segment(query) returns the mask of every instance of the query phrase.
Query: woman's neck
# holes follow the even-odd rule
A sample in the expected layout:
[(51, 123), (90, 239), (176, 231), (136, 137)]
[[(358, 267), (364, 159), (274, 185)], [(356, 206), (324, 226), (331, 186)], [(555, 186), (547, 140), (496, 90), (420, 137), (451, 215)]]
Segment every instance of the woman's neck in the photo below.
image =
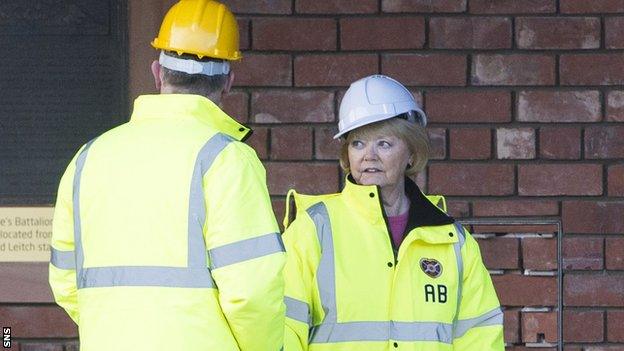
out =
[(396, 184), (391, 186), (387, 186), (380, 189), (382, 202), (386, 216), (392, 217), (400, 215), (406, 212), (409, 208), (409, 200), (405, 192), (404, 178), (402, 179)]

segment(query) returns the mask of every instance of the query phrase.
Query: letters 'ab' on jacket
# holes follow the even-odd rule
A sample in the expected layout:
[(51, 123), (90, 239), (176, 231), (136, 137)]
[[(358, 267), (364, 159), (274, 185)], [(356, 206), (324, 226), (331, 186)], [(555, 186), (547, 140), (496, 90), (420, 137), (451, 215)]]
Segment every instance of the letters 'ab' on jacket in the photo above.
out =
[(348, 176), (343, 192), (336, 194), (313, 196), (295, 194), (297, 213), (295, 221), (288, 227), (283, 237), (288, 254), (285, 275), (286, 330), (285, 335), (285, 351), (386, 351), (390, 350), (429, 351), (477, 351), (504, 350), (502, 312), (488, 272), (482, 262), (477, 242), (465, 229), (435, 205), (444, 200), (441, 196), (424, 196), (411, 180), (406, 179), (406, 190), (411, 204), (405, 238), (399, 248), (393, 248), (377, 187), (356, 185)]
[(50, 282), (56, 300), (79, 326), (81, 351), (168, 350), (202, 351), (215, 350), (277, 350), (282, 346), (284, 315), (282, 270), (285, 256), (266, 187), (265, 170), (252, 149), (240, 141), (249, 133), (248, 129), (234, 121), (209, 100), (197, 95), (166, 94), (140, 96), (135, 102), (135, 109), (130, 121), (105, 133), (83, 147), (69, 165), (61, 181), (54, 217)]

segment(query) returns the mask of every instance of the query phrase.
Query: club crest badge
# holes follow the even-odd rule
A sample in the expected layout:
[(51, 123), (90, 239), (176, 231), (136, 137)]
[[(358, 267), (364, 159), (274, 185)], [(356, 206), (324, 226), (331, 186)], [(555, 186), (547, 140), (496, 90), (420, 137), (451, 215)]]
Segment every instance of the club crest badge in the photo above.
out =
[(423, 257), (420, 261), (420, 266), (424, 273), (433, 278), (435, 278), (439, 277), (442, 273), (442, 266), (440, 262), (434, 259), (424, 258)]

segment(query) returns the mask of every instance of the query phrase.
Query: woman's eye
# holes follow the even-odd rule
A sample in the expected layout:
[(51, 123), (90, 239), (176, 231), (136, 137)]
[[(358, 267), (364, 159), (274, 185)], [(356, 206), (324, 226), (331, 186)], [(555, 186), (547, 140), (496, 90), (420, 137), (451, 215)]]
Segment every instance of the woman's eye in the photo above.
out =
[(363, 143), (362, 142), (358, 140), (355, 140), (351, 142), (351, 146), (355, 148), (359, 148), (363, 146)]
[(381, 141), (377, 144), (381, 147), (384, 148), (390, 148), (392, 146), (389, 142), (385, 141)]

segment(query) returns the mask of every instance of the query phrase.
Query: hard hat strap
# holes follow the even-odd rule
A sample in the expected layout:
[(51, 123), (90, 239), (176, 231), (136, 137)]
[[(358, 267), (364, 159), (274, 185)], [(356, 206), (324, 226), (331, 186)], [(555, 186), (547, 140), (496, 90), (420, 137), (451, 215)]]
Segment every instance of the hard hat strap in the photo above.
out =
[(162, 66), (175, 71), (183, 72), (189, 74), (202, 74), (207, 76), (224, 75), (229, 73), (230, 67), (228, 62), (217, 62), (213, 61), (205, 62), (196, 61), (191, 59), (182, 59), (170, 56), (161, 51), (159, 59), (159, 62)]

